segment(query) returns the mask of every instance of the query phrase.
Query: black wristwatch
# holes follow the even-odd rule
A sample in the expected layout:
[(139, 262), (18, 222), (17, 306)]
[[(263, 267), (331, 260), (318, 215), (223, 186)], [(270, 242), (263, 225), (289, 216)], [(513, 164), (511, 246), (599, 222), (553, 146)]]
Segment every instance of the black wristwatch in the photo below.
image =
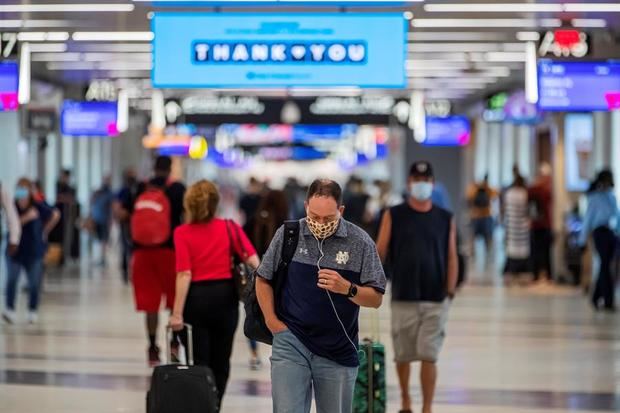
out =
[(352, 283), (351, 283), (347, 296), (349, 298), (353, 298), (357, 295), (358, 291), (358, 289), (356, 285)]

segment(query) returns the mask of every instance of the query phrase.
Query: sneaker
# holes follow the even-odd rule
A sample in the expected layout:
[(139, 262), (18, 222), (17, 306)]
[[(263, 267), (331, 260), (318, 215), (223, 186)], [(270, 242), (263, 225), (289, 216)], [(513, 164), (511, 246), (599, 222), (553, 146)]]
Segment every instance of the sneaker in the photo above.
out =
[(37, 312), (31, 311), (28, 315), (28, 322), (29, 324), (33, 324), (37, 323), (39, 319), (38, 316)]
[(148, 354), (149, 367), (154, 367), (160, 364), (160, 356), (159, 358), (160, 351), (159, 347), (155, 346), (149, 347), (149, 348), (147, 352)]
[(258, 358), (252, 358), (250, 361), (249, 365), (251, 370), (253, 371), (257, 371), (261, 369), (262, 367), (262, 361)]
[(2, 313), (2, 317), (5, 322), (9, 324), (14, 324), (16, 318), (15, 311), (7, 310), (6, 310)]

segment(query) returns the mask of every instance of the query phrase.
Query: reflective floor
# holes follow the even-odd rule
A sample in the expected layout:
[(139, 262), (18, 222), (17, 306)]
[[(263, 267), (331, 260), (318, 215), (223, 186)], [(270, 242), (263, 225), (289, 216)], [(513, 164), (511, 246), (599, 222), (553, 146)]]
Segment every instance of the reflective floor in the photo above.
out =
[[(446, 343), (440, 362), (440, 378), (435, 412), (457, 413), (462, 412), (611, 412), (620, 410), (620, 315), (593, 313), (580, 291), (547, 285), (507, 288), (487, 277), (473, 275), (473, 282), (463, 289), (452, 307)], [(116, 270), (105, 270), (84, 266), (47, 275), (40, 323), (34, 327), (25, 323), (25, 295), (20, 296), (20, 320), (15, 326), (0, 326), (0, 413), (144, 412), (146, 387), (150, 372), (146, 365), (145, 342), (142, 317), (134, 312), (131, 289), (123, 285)], [(251, 408), (254, 413), (271, 411), (268, 347), (260, 348), (265, 367), (259, 372), (250, 371), (248, 365), (249, 353), (246, 341), (239, 331), (235, 345), (230, 387), (224, 403), (223, 412), (244, 412)], [(380, 339), (387, 345), (388, 355), (392, 354), (389, 333), (390, 308), (387, 302), (380, 311)], [(398, 394), (394, 369), (390, 362), (387, 370), (390, 413), (398, 411)], [(371, 323), (368, 311), (364, 311), (361, 322), (363, 335), (369, 334)], [(419, 406), (419, 389), (415, 384), (413, 388)]]

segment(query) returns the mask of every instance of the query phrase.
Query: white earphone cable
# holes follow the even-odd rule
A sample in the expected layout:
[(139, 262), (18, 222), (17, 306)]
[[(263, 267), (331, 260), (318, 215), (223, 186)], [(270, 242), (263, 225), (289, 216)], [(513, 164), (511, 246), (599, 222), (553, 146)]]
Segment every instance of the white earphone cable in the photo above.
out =
[[(361, 350), (359, 350), (357, 346), (350, 337), (345, 326), (340, 317), (334, 303), (329, 290), (325, 290), (331, 305), (334, 313), (342, 329), (344, 334), (347, 339), (351, 344), (355, 351), (360, 357), (364, 357), (365, 353)], [(325, 239), (320, 240), (315, 236), (319, 252), (321, 255), (317, 262), (317, 267), (320, 272), (321, 269), (321, 262), (325, 256), (323, 249), (323, 244)]]

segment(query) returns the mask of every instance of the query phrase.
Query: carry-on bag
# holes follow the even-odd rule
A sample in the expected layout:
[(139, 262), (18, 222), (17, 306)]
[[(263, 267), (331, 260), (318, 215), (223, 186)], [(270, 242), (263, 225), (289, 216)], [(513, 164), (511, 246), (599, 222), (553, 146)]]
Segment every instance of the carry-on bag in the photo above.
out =
[[(152, 376), (150, 389), (147, 394), (146, 402), (147, 406), (146, 413), (218, 413), (218, 395), (213, 373), (209, 367), (194, 365), (193, 342), (192, 326), (185, 323), (188, 339), (187, 364), (169, 364), (155, 367)], [(172, 360), (170, 341), (170, 327), (168, 327), (166, 340), (168, 363)]]

